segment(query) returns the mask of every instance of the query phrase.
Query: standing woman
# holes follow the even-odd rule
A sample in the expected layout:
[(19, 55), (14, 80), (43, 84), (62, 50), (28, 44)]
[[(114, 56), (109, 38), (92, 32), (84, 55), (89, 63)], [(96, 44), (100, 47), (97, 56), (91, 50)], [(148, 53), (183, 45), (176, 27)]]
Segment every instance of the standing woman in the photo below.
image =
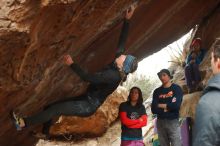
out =
[(118, 49), (115, 60), (111, 64), (107, 66), (102, 70), (93, 74), (90, 74), (81, 69), (79, 65), (74, 62), (70, 55), (64, 55), (64, 62), (69, 66), (70, 66), (75, 73), (80, 76), (81, 79), (90, 83), (90, 84), (85, 94), (79, 96), (81, 100), (73, 100), (62, 102), (57, 103), (49, 106), (43, 111), (32, 116), (26, 117), (18, 117), (14, 112), (13, 114), (14, 122), (17, 128), (17, 130), (21, 130), (22, 128), (31, 126), (31, 125), (44, 123), (43, 133), (48, 135), (50, 123), (52, 118), (56, 116), (64, 115), (69, 116), (75, 116), (86, 117), (91, 115), (95, 113), (97, 109), (101, 106), (108, 96), (117, 88), (121, 81), (124, 81), (129, 73), (133, 73), (137, 68), (137, 60), (134, 56), (130, 55), (124, 55), (125, 48), (124, 48), (127, 37), (129, 25), (129, 20), (132, 16), (135, 9), (136, 8), (132, 5), (130, 9), (126, 11), (126, 15), (124, 21), (124, 22), (120, 36), (118, 45)]
[(120, 118), (122, 125), (121, 142), (121, 146), (144, 146), (142, 134), (142, 127), (146, 126), (147, 122), (147, 117), (145, 108), (143, 104), (142, 92), (141, 92), (140, 88), (136, 87), (132, 87), (134, 88), (131, 88), (127, 101), (120, 104), (119, 111)]

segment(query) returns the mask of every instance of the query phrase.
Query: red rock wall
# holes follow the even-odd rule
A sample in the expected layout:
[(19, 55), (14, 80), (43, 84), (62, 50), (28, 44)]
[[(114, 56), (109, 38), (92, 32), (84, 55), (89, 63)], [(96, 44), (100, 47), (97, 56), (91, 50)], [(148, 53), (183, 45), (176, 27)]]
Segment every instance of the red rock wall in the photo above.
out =
[[(63, 54), (70, 53), (76, 61), (80, 63), (85, 68), (92, 72), (98, 70), (113, 59), (120, 30), (124, 10), (132, 3), (132, 0), (92, 0), (88, 1), (72, 0), (43, 0), (39, 1), (33, 0), (26, 0), (20, 1), (16, 0), (0, 1), (0, 104), (0, 111), (1, 115), (0, 122), (0, 145), (5, 146), (29, 146), (34, 145), (37, 140), (31, 136), (29, 132), (37, 127), (28, 128), (21, 132), (16, 131), (9, 117), (9, 111), (15, 110), (22, 115), (28, 115), (40, 111), (46, 105), (53, 102), (67, 97), (79, 95), (85, 91), (87, 84), (81, 81), (77, 75), (72, 73), (71, 69), (64, 65), (60, 59)], [(208, 15), (213, 15), (213, 18), (209, 17), (212, 28), (206, 30), (207, 38), (214, 38), (217, 33), (213, 30), (219, 30), (218, 25), (214, 24), (220, 21), (217, 12), (212, 13), (219, 3), (219, 0), (179, 0), (173, 1), (169, 0), (157, 1), (151, 1), (143, 0), (141, 5), (137, 9), (131, 21), (130, 31), (127, 46), (127, 53), (133, 53), (140, 59), (157, 51), (166, 45), (177, 39), (196, 25), (204, 21)]]

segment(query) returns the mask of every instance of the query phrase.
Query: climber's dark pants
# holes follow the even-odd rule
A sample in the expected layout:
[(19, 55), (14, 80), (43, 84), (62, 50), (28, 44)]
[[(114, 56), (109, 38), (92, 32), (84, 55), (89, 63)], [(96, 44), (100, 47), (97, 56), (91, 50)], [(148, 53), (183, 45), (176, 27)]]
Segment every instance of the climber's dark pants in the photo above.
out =
[[(97, 98), (87, 97), (81, 97), (85, 99), (79, 100), (75, 100), (65, 101), (58, 103), (53, 104), (49, 106), (43, 111), (33, 116), (32, 116), (25, 118), (24, 117), (25, 125), (27, 126), (48, 122), (45, 124), (50, 124), (50, 121), (53, 117), (62, 115), (71, 116), (77, 116), (84, 117), (89, 116), (96, 112), (96, 111), (101, 104)], [(48, 127), (48, 126), (49, 125), (45, 126)]]
[(199, 69), (199, 65), (195, 64), (190, 64), (192, 65), (187, 65), (185, 68), (185, 75), (186, 81), (188, 88), (192, 89), (194, 87), (201, 81), (201, 77)]

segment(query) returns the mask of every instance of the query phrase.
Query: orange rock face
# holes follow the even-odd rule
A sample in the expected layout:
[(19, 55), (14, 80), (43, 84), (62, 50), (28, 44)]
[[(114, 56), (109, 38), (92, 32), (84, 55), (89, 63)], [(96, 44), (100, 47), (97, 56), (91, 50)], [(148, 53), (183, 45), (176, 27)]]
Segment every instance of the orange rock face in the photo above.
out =
[(95, 114), (89, 117), (84, 118), (74, 117), (61, 116), (57, 123), (52, 126), (50, 131), (51, 135), (55, 136), (64, 135), (76, 135), (80, 137), (81, 136), (91, 136), (89, 137), (99, 136), (103, 134), (107, 129), (111, 123), (115, 121), (118, 116), (120, 102), (126, 101), (128, 94), (127, 90), (125, 88), (119, 87), (113, 94), (109, 96), (102, 106), (99, 108)]
[[(91, 72), (97, 71), (113, 60), (120, 31), (124, 12), (134, 0), (92, 0), (88, 1), (74, 0), (4, 0), (0, 2), (0, 111), (1, 115), (0, 122), (0, 145), (5, 146), (30, 146), (35, 145), (37, 139), (30, 135), (30, 131), (39, 128), (34, 126), (26, 129), (20, 132), (16, 131), (10, 119), (9, 112), (13, 109), (23, 116), (31, 115), (42, 110), (44, 106), (54, 102), (65, 98), (79, 95), (85, 92), (88, 84), (84, 82), (66, 66), (62, 62), (61, 57), (63, 54), (70, 53), (74, 59), (84, 68)], [(129, 37), (126, 45), (127, 49), (126, 53), (131, 53), (135, 55), (140, 59), (149, 55), (167, 45), (181, 36), (197, 24), (203, 24), (204, 20), (210, 20), (209, 23), (217, 29), (208, 29), (203, 33), (213, 39), (219, 33), (216, 23), (219, 24), (219, 0), (202, 0), (198, 1), (190, 0), (180, 0), (172, 1), (168, 0), (156, 1), (141, 0), (130, 23)], [(98, 135), (104, 132), (107, 126), (112, 120), (106, 120), (107, 122), (100, 122), (96, 125), (101, 125), (93, 135)], [(91, 122), (95, 123), (97, 117), (105, 113), (99, 110), (94, 116), (83, 120), (88, 121), (92, 118)], [(81, 132), (91, 133), (91, 127), (88, 127), (89, 130), (82, 130)], [(106, 104), (111, 108), (112, 103), (108, 100)], [(213, 41), (207, 37), (207, 45)], [(56, 128), (62, 131), (57, 124)], [(76, 119), (74, 122), (79, 123)]]

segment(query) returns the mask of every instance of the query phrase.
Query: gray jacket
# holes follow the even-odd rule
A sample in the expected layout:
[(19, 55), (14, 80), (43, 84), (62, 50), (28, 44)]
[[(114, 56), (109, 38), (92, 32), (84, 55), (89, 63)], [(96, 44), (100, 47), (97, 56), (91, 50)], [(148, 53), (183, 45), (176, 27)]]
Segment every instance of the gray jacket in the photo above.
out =
[(199, 102), (196, 109), (196, 113), (195, 124), (193, 140), (193, 146), (220, 146), (220, 74), (217, 74), (209, 80), (207, 87), (205, 89), (204, 93)]

